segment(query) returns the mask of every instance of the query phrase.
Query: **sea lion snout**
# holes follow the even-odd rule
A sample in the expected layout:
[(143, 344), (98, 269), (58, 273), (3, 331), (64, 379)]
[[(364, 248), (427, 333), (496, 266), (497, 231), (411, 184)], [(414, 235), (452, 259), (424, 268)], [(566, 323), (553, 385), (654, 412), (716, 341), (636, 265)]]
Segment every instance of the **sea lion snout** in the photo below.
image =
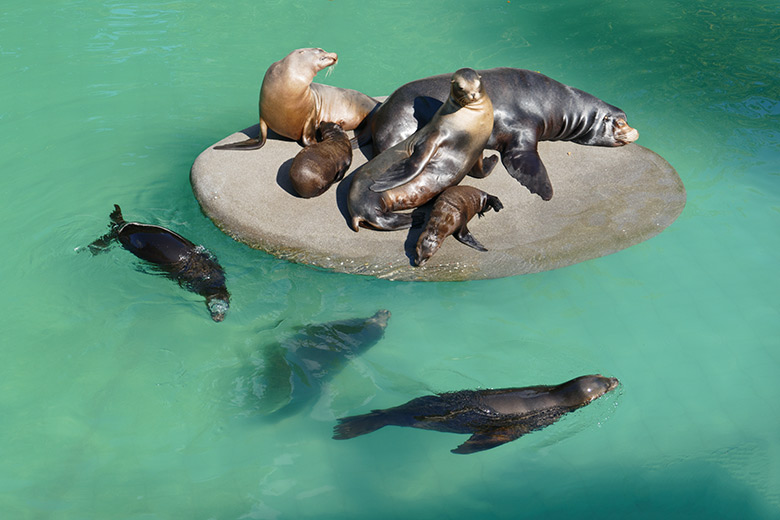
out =
[(639, 138), (639, 134), (637, 130), (629, 126), (625, 120), (626, 119), (618, 118), (615, 122), (615, 140), (624, 145), (635, 141)]

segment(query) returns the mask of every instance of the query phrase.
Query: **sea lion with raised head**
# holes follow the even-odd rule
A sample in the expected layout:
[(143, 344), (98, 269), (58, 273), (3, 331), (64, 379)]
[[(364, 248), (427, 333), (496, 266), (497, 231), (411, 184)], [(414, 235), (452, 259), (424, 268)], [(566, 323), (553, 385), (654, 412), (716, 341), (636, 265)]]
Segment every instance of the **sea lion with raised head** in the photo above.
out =
[(448, 236), (452, 235), (460, 242), (479, 251), (488, 251), (485, 247), (472, 236), (467, 227), (468, 222), (476, 215), (482, 217), (485, 211), (492, 209), (497, 212), (504, 207), (498, 198), (471, 186), (453, 186), (448, 188), (436, 198), (428, 221), (416, 244), (415, 266), (423, 266), (441, 246), (444, 239)]
[(408, 229), (412, 224), (412, 215), (393, 212), (419, 207), (450, 186), (457, 184), (470, 172), (476, 176), (486, 176), (498, 162), (495, 156), (482, 160), (482, 152), (493, 127), (493, 106), (479, 75), (473, 69), (463, 68), (454, 73), (449, 80), (449, 96), (425, 126), (378, 155), (355, 171), (349, 191), (348, 204), (352, 229), (358, 232), (360, 224), (382, 230)]
[(289, 174), (294, 189), (301, 197), (308, 198), (319, 196), (323, 193), (333, 184), (341, 180), (352, 163), (352, 146), (349, 138), (340, 125), (333, 122), (321, 122), (318, 128), (319, 141), (302, 149), (295, 157), (290, 168)]
[(617, 387), (619, 383), (618, 379), (599, 375), (589, 375), (576, 378), (559, 385), (472, 391), (468, 390), (420, 397), (399, 406), (382, 410), (374, 410), (367, 414), (342, 418), (334, 428), (333, 439), (348, 439), (374, 431), (385, 426), (392, 425), (455, 433), (471, 433), (471, 437), (451, 452), (461, 454), (468, 454), (493, 448), (550, 425), (567, 413), (579, 409)]
[[(581, 90), (565, 85), (537, 72), (512, 68), (496, 68), (479, 71), (494, 106), (494, 123), (492, 133), (486, 147), (500, 152), (502, 162), (510, 175), (544, 200), (550, 200), (553, 195), (553, 188), (546, 169), (537, 152), (538, 141), (566, 140), (585, 145), (606, 146), (622, 146), (638, 139), (638, 132), (626, 123), (626, 116), (623, 111)], [(449, 75), (444, 74), (414, 81), (400, 87), (378, 108), (371, 121), (372, 138), (375, 153), (383, 152), (405, 139), (430, 121), (447, 96)]]
[(88, 247), (93, 255), (107, 251), (115, 240), (137, 257), (148, 262), (158, 271), (167, 277), (176, 281), (183, 287), (206, 298), (206, 304), (212, 319), (217, 322), (222, 322), (229, 307), (230, 296), (226, 287), (224, 271), (214, 255), (202, 246), (196, 245), (180, 235), (166, 228), (160, 226), (135, 222), (125, 222), (119, 205), (114, 205), (114, 210), (110, 215), (109, 233), (92, 242)]
[(378, 104), (376, 100), (356, 90), (339, 88), (311, 82), (319, 71), (336, 63), (338, 59), (337, 53), (329, 53), (319, 48), (296, 49), (281, 60), (274, 63), (266, 71), (261, 87), (259, 101), (259, 122), (260, 132), (258, 137), (214, 147), (221, 150), (253, 150), (261, 148), (266, 142), (268, 128), (280, 135), (300, 142), (304, 147), (316, 142), (316, 130), (320, 123), (341, 121), (344, 130), (353, 130), (359, 127)]

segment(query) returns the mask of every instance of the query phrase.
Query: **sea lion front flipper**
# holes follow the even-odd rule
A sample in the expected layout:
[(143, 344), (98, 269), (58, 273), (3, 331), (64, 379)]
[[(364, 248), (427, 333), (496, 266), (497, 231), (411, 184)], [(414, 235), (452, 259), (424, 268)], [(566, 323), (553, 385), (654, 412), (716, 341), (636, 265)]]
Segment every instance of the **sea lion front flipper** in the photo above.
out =
[(518, 438), (527, 432), (523, 430), (515, 430), (508, 428), (475, 432), (468, 440), (455, 449), (451, 450), (452, 453), (461, 454), (469, 454), (490, 449), (514, 440)]
[(498, 156), (493, 155), (486, 158), (480, 157), (475, 163), (469, 172), (468, 175), (474, 178), (486, 178), (493, 170), (498, 161)]
[(553, 195), (553, 189), (546, 169), (536, 149), (515, 149), (505, 150), (502, 154), (502, 162), (510, 175), (518, 181), (532, 193), (537, 194), (544, 200), (549, 201)]
[(452, 235), (460, 242), (481, 252), (485, 252), (488, 250), (478, 241), (477, 241), (469, 231), (465, 225), (458, 231)]
[(409, 159), (399, 162), (382, 174), (381, 178), (375, 181), (369, 188), (372, 192), (381, 192), (389, 190), (405, 184), (413, 179), (423, 171), (439, 148), (439, 141), (435, 132), (429, 135), (421, 142), (416, 143)]

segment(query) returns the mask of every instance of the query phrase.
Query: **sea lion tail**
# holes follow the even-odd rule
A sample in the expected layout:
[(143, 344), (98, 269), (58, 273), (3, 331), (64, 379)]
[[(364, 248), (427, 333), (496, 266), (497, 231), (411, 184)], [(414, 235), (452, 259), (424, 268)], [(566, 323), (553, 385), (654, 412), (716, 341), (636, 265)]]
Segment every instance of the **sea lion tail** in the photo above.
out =
[(387, 414), (382, 410), (373, 410), (371, 413), (355, 416), (346, 417), (338, 419), (339, 423), (334, 427), (333, 434), (333, 439), (340, 440), (350, 439), (358, 436), (370, 433), (390, 424)]

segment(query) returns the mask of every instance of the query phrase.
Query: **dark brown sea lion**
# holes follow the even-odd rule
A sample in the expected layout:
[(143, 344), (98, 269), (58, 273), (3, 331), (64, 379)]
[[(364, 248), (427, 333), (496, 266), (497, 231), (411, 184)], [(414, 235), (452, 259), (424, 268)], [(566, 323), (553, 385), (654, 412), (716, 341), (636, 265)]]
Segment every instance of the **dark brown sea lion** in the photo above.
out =
[(519, 388), (454, 392), (416, 398), (400, 406), (382, 410), (375, 410), (367, 414), (339, 419), (339, 424), (334, 427), (334, 439), (347, 439), (369, 433), (388, 425), (401, 426), (455, 433), (471, 433), (472, 437), (451, 452), (461, 454), (468, 454), (493, 448), (550, 425), (567, 413), (579, 409), (617, 387), (619, 380), (598, 375), (588, 375), (579, 377), (556, 386), (535, 386)]
[(196, 245), (187, 239), (168, 229), (160, 226), (124, 221), (119, 205), (114, 205), (114, 210), (110, 215), (109, 233), (94, 241), (88, 246), (93, 255), (108, 250), (114, 241), (118, 241), (123, 247), (139, 258), (150, 263), (161, 273), (167, 277), (176, 281), (183, 287), (206, 298), (206, 304), (213, 320), (219, 323), (223, 320), (228, 309), (230, 296), (225, 284), (224, 272), (214, 255), (202, 246)]
[(355, 172), (349, 192), (348, 205), (353, 230), (358, 231), (360, 225), (367, 225), (382, 230), (394, 230), (408, 228), (412, 225), (412, 215), (393, 213), (395, 211), (419, 207), (450, 186), (458, 184), (470, 171), (476, 176), (486, 176), (498, 162), (495, 156), (482, 161), (482, 151), (491, 133), (493, 122), (493, 107), (479, 76), (473, 69), (463, 68), (454, 73), (449, 82), (450, 95), (424, 127), (375, 157)]
[(340, 125), (332, 122), (323, 122), (318, 126), (319, 141), (302, 149), (294, 159), (289, 172), (293, 187), (298, 194), (305, 198), (309, 198), (318, 196), (325, 192), (332, 184), (341, 180), (352, 163), (352, 146), (349, 138)]
[(441, 246), (443, 241), (447, 236), (452, 235), (460, 242), (480, 251), (488, 250), (472, 236), (467, 227), (468, 222), (476, 215), (482, 217), (484, 212), (492, 208), (497, 212), (504, 207), (498, 198), (471, 186), (453, 186), (448, 188), (436, 198), (428, 221), (417, 242), (415, 264), (422, 267)]
[(283, 59), (272, 64), (267, 70), (262, 83), (259, 100), (260, 137), (214, 147), (218, 149), (252, 150), (261, 148), (265, 144), (268, 128), (280, 135), (300, 142), (304, 147), (316, 142), (316, 129), (322, 121), (342, 121), (343, 130), (353, 130), (360, 126), (371, 111), (378, 105), (378, 101), (355, 90), (339, 88), (312, 82), (317, 72), (336, 63), (338, 58), (337, 53), (330, 53), (318, 48), (296, 49)]
[[(608, 146), (622, 146), (638, 139), (638, 132), (627, 124), (625, 112), (581, 90), (565, 85), (539, 73), (506, 67), (479, 71), (494, 106), (494, 124), (492, 134), (486, 147), (500, 152), (503, 164), (512, 177), (545, 200), (550, 200), (554, 192), (547, 171), (537, 152), (537, 143), (544, 140), (565, 140), (585, 145)], [(399, 88), (379, 107), (371, 121), (372, 138), (375, 153), (383, 152), (414, 133), (419, 128), (428, 123), (447, 96), (449, 75), (444, 74), (414, 81)]]

